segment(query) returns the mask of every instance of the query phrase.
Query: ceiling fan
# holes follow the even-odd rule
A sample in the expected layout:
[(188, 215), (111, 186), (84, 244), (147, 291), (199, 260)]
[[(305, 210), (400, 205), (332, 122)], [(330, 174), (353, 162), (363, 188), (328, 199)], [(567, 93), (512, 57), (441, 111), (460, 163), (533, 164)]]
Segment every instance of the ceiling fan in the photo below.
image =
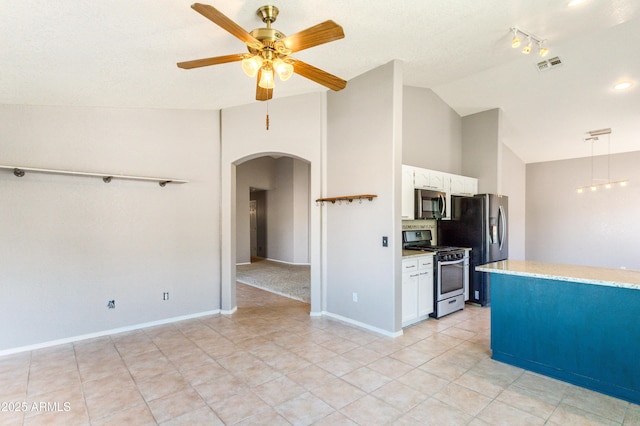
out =
[(283, 81), (287, 80), (294, 73), (298, 74), (335, 91), (345, 89), (347, 81), (290, 56), (292, 53), (343, 38), (344, 34), (342, 27), (331, 20), (325, 21), (290, 36), (286, 36), (278, 30), (271, 27), (279, 12), (277, 7), (268, 5), (260, 7), (256, 12), (267, 26), (248, 32), (212, 6), (204, 4), (196, 3), (190, 7), (230, 33), (246, 44), (249, 52), (194, 60), (178, 63), (177, 66), (183, 69), (189, 69), (231, 62), (241, 61), (243, 71), (250, 77), (257, 76), (256, 99), (262, 101), (271, 99), (273, 94), (275, 74)]

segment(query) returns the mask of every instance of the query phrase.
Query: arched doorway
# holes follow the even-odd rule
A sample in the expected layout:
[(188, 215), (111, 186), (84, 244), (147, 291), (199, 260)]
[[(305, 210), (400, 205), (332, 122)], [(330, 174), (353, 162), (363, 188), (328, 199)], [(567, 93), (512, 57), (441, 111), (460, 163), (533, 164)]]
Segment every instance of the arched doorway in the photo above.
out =
[[(238, 207), (238, 168), (250, 161), (262, 158), (285, 159), (284, 162), (290, 161), (293, 165), (292, 170), (296, 173), (295, 164), (305, 164), (307, 176), (306, 184), (307, 188), (306, 205), (308, 209), (306, 227), (307, 240), (303, 243), (307, 248), (306, 256), (310, 269), (310, 314), (314, 316), (321, 315), (323, 303), (321, 279), (321, 211), (312, 200), (315, 188), (320, 194), (320, 171), (318, 166), (313, 162), (301, 157), (286, 153), (261, 152), (245, 156), (229, 163), (222, 163), (221, 190), (222, 199), (221, 224), (221, 312), (227, 314), (233, 313), (237, 308), (235, 287), (236, 283), (236, 265), (238, 261), (238, 219), (239, 215), (238, 208), (243, 208), (242, 215), (246, 217), (247, 224), (242, 224), (242, 232), (248, 233), (248, 197), (246, 207)], [(242, 251), (250, 253), (249, 247)], [(247, 184), (240, 182), (242, 186)]]
[(237, 281), (300, 301), (310, 303), (310, 200), (310, 177), (309, 162), (289, 156), (272, 155), (254, 158), (236, 164), (236, 277)]

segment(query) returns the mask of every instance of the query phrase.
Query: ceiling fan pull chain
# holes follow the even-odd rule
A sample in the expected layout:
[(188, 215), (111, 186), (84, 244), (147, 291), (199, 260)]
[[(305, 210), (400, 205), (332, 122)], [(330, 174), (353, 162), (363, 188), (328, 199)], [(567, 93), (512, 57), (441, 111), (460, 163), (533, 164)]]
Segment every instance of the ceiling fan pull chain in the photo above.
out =
[(269, 128), (269, 118), (268, 103), (269, 105), (268, 101), (266, 102), (267, 106), (266, 121), (266, 129), (268, 132)]

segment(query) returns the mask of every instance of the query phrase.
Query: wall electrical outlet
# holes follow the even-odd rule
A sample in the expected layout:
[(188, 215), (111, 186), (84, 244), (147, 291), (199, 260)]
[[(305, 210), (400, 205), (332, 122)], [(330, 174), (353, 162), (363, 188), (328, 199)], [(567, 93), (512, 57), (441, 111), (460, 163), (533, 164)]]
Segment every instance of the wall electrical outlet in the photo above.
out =
[(163, 295), (163, 299), (164, 301), (169, 300), (169, 294), (168, 292), (164, 292)]
[(109, 300), (107, 305), (108, 309), (115, 309), (115, 300)]
[(358, 302), (358, 296), (357, 292), (353, 292), (352, 299), (353, 297), (353, 302)]

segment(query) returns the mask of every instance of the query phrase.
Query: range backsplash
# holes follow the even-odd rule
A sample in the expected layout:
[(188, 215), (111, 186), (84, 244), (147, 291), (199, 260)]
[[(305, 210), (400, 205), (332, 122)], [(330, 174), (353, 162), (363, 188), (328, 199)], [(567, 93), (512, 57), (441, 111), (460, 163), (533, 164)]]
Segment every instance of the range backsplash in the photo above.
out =
[(437, 220), (402, 220), (402, 231), (411, 230), (430, 230), (432, 234), (432, 245), (437, 245)]

